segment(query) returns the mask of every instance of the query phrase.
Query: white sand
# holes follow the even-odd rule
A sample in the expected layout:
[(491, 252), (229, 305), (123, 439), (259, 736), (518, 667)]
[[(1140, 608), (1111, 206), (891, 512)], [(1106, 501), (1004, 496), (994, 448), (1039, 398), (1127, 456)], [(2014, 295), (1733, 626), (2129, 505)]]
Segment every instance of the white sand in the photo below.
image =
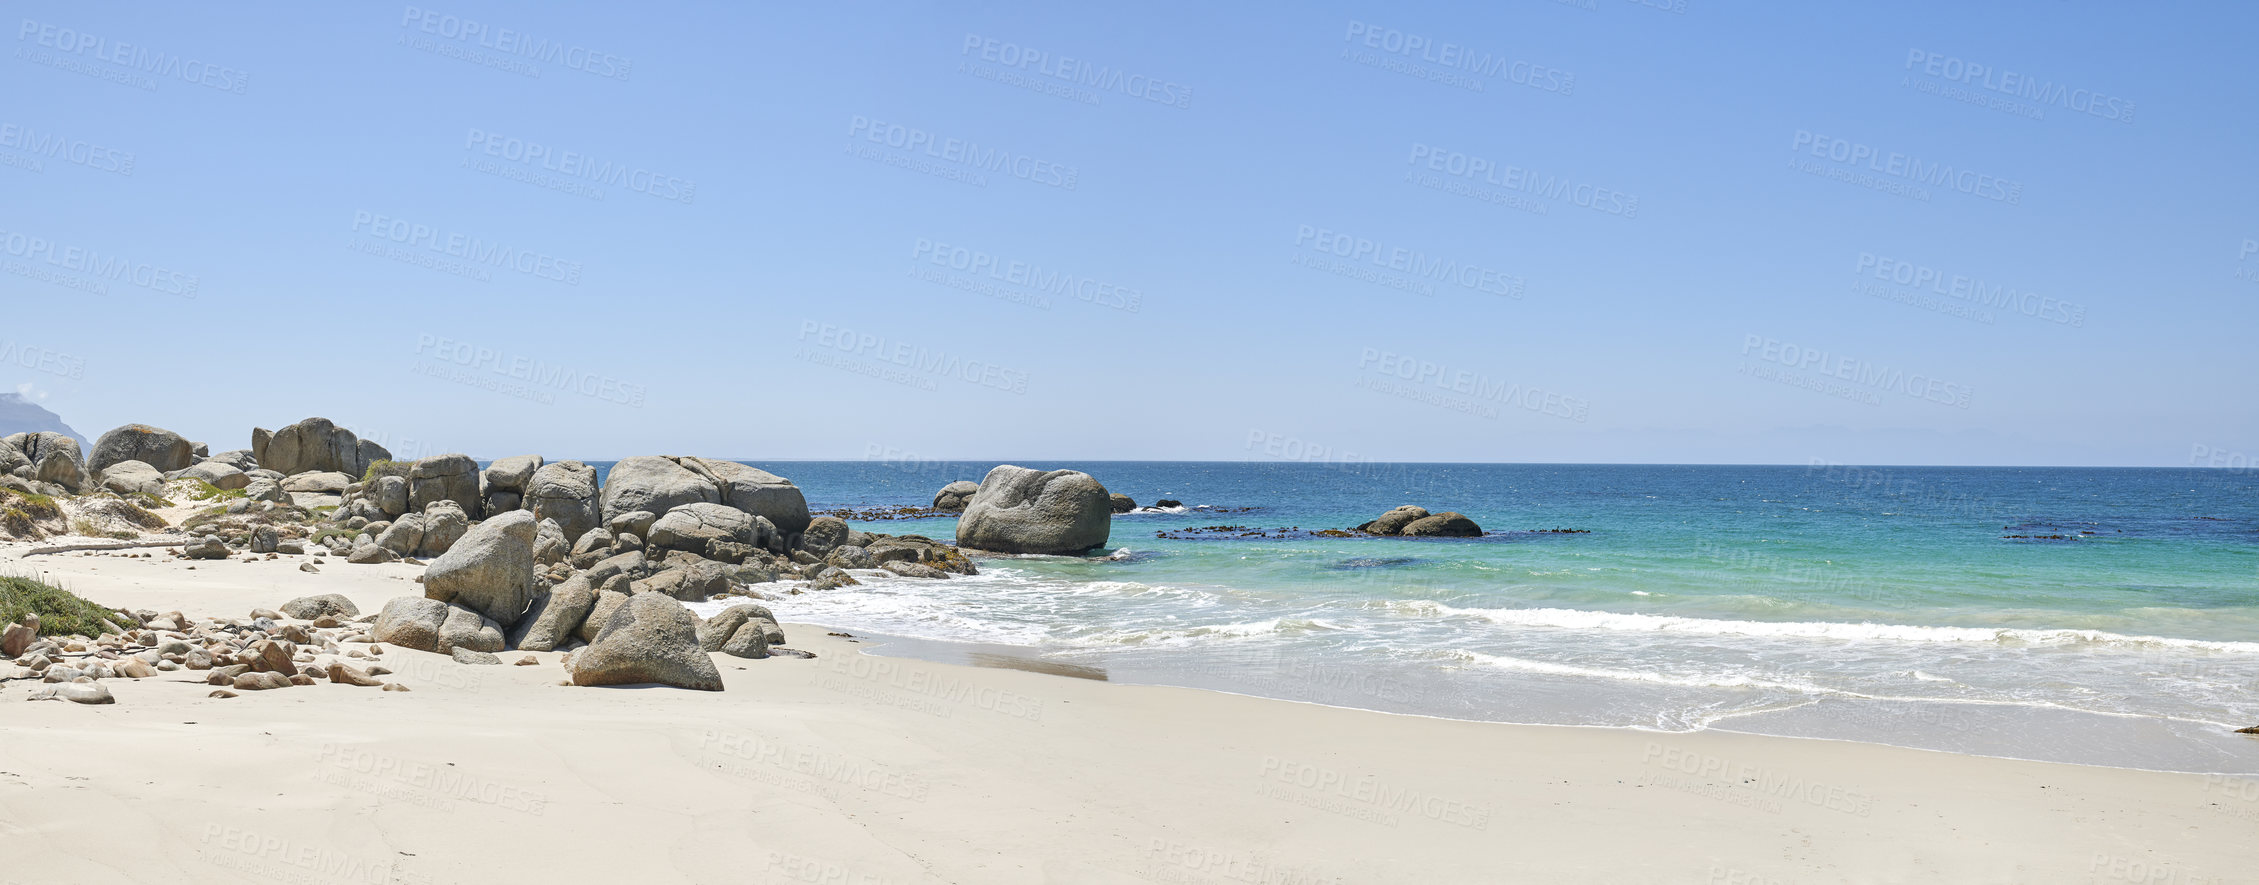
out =
[[(26, 701), (31, 681), (0, 686), (0, 883), (313, 882), (1298, 883), (1331, 882), (2259, 882), (2259, 782), (1978, 758), (1839, 742), (1456, 722), (871, 656), (813, 626), (787, 624), (790, 646), (817, 651), (819, 660), (717, 658), (728, 691), (568, 688), (554, 653), (535, 666), (472, 667), (400, 649), (383, 656), (410, 693), (320, 685), (214, 700), (197, 672), (112, 682), (114, 707)], [(254, 564), (70, 555), (19, 558), (28, 545), (0, 546), (0, 572), (36, 571), (104, 604), (234, 617), (308, 593), (343, 592), (368, 613), (393, 596), (419, 593), (416, 566), (327, 564), (319, 575), (297, 572), (298, 556)]]

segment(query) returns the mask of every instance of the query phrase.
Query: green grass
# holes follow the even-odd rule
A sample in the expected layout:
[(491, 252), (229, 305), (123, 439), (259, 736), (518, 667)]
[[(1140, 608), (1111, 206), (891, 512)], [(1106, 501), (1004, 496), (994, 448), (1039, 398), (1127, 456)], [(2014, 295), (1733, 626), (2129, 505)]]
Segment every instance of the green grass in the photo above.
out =
[(110, 609), (33, 578), (16, 576), (0, 576), (0, 622), (20, 623), (29, 614), (38, 614), (41, 619), (39, 633), (43, 636), (81, 635), (95, 637), (110, 631), (103, 623), (129, 624), (135, 621)]
[(22, 511), (30, 519), (49, 519), (61, 516), (60, 508), (52, 497), (36, 493), (0, 488), (0, 502), (12, 496), (17, 502), (11, 509)]
[(372, 483), (377, 479), (384, 476), (398, 476), (404, 478), (408, 477), (412, 462), (405, 462), (390, 460), (378, 460), (370, 464), (361, 478), (361, 483)]
[(189, 479), (185, 481), (193, 484), (189, 493), (190, 500), (199, 501), (237, 499), (246, 497), (245, 489), (223, 490), (201, 479)]

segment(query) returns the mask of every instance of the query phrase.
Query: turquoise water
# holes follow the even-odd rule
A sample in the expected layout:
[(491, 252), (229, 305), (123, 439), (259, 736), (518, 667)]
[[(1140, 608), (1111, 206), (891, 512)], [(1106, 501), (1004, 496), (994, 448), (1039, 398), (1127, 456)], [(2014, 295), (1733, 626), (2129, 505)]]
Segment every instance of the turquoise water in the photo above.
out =
[[(1026, 467), (1083, 469), (1142, 503), (1175, 497), (1190, 510), (1117, 515), (1108, 546), (1119, 558), (984, 558), (982, 575), (943, 582), (895, 580), (777, 600), (780, 616), (899, 637), (1015, 645), (1127, 681), (1191, 685), (1366, 708), (1482, 720), (1683, 730), (1713, 728), (1860, 740), (2016, 757), (2193, 771), (2259, 771), (2259, 739), (2228, 733), (2259, 722), (2259, 478), (2243, 472), (2143, 469), (1025, 462)], [(994, 463), (776, 462), (759, 465), (797, 481), (815, 509), (924, 503), (950, 479), (978, 479)], [(1480, 539), (1327, 538), (1307, 531), (1350, 527), (1402, 503), (1467, 513), (1492, 534)], [(867, 530), (952, 537), (954, 519), (856, 522)]]

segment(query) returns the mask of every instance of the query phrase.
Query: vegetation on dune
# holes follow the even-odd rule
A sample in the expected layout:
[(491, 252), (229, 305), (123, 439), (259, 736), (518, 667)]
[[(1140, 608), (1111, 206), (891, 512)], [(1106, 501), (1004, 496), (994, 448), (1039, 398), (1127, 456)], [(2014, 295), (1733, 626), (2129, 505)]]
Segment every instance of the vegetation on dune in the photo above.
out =
[(29, 577), (0, 575), (0, 623), (22, 623), (28, 615), (37, 614), (40, 618), (39, 634), (43, 636), (85, 635), (92, 638), (115, 630), (117, 624), (134, 623), (132, 619), (60, 588)]

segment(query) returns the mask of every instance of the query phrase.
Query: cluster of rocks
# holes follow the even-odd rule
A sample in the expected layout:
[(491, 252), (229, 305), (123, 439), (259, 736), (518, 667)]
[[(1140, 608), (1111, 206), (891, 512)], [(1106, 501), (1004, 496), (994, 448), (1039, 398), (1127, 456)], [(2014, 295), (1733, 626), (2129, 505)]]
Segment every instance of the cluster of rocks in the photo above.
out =
[(1460, 513), (1449, 511), (1432, 514), (1423, 508), (1411, 504), (1394, 508), (1376, 519), (1355, 527), (1355, 531), (1385, 536), (1432, 537), (1480, 537), (1484, 532), (1474, 521)]
[(0, 678), (32, 678), (44, 683), (29, 700), (64, 700), (86, 704), (111, 704), (116, 700), (102, 680), (147, 678), (182, 670), (203, 672), (214, 697), (237, 697), (238, 693), (326, 683), (404, 691), (407, 687), (377, 679), (391, 671), (373, 663), (363, 666), (348, 661), (376, 661), (385, 651), (369, 638), (365, 622), (349, 599), (333, 594), (293, 599), (279, 611), (256, 610), (246, 619), (196, 619), (179, 612), (118, 612), (101, 636), (38, 637), (40, 622), (36, 615), (0, 630), (0, 653), (28, 675), (0, 673)]

